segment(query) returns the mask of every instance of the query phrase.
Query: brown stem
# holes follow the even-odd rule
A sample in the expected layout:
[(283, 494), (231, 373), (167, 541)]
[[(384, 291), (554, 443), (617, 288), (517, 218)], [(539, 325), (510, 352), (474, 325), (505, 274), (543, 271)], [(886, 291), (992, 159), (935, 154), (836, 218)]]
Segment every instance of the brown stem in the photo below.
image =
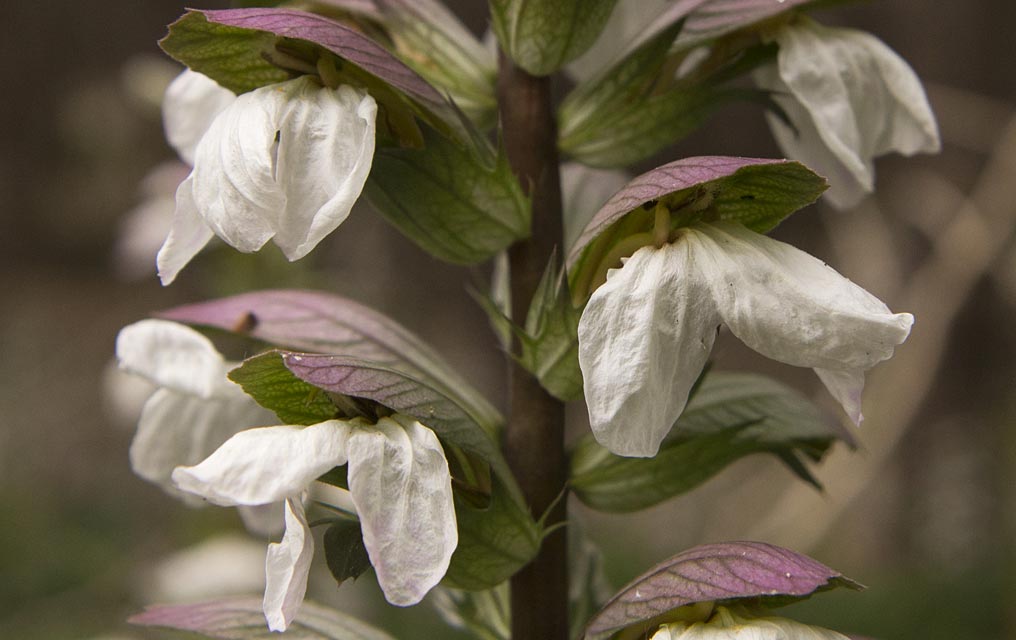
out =
[[(504, 142), (510, 164), (532, 200), (532, 238), (514, 245), (509, 250), (513, 320), (521, 326), (543, 272), (562, 243), (562, 211), (556, 133), (549, 78), (531, 76), (502, 55), (497, 89)], [(510, 365), (510, 413), (504, 439), (505, 455), (535, 516), (540, 517), (561, 493), (567, 480), (567, 463), (564, 447), (564, 405), (544, 390), (534, 377), (513, 361)], [(512, 636), (513, 640), (568, 640), (568, 586), (566, 537), (561, 529), (546, 538), (537, 557), (511, 579)], [(550, 525), (564, 520), (566, 500), (562, 499), (554, 508), (546, 523)]]

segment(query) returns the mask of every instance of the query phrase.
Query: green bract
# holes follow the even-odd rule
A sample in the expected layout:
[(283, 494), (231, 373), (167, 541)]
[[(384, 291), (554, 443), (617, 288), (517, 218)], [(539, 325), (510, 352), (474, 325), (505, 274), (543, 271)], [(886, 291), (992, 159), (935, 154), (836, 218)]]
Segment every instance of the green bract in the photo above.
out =
[(585, 52), (596, 39), (610, 15), (617, 0), (490, 0), (492, 25), (503, 50), (521, 67), (533, 75), (548, 75)]

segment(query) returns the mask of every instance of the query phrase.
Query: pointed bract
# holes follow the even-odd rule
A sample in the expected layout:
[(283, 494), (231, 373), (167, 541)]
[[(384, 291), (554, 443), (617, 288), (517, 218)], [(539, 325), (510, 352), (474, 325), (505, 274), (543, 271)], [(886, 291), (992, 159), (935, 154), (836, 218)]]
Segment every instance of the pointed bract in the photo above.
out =
[(893, 152), (909, 155), (921, 152), (937, 152), (940, 148), (938, 127), (919, 79), (907, 63), (874, 35), (856, 30), (826, 27), (802, 18), (775, 31), (770, 37), (779, 44), (778, 63), (756, 71), (755, 79), (760, 86), (774, 92), (773, 97), (792, 122), (796, 132), (771, 113), (768, 118), (772, 130), (781, 147), (790, 158), (801, 161), (829, 179), (831, 187), (825, 194), (833, 205), (842, 208), (851, 207), (874, 188), (874, 158)]
[(170, 283), (213, 233), (240, 251), (255, 252), (272, 238), (290, 261), (303, 257), (347, 217), (366, 180), (373, 159), (376, 103), (367, 93), (344, 85), (334, 90), (320, 86), (307, 75), (292, 80), (259, 88), (238, 97), (214, 119), (195, 150), (194, 170), (177, 191), (177, 207), (171, 232), (158, 256), (159, 273), (164, 285)]

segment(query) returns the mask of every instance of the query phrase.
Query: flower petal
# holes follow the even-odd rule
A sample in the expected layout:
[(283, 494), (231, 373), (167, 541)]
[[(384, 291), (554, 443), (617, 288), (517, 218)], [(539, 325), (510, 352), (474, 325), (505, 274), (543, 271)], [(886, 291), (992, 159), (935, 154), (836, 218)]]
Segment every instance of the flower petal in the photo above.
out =
[(156, 391), (145, 404), (130, 450), (130, 460), (133, 471), (139, 476), (158, 485), (171, 494), (197, 501), (193, 496), (180, 492), (171, 481), (172, 472), (177, 466), (197, 464), (238, 431), (274, 420), (274, 416), (237, 388), (237, 395), (223, 399), (205, 399), (163, 388)]
[(638, 250), (621, 268), (609, 271), (607, 281), (594, 292), (582, 314), (578, 329), (580, 366), (584, 376), (584, 389), (592, 430), (599, 443), (617, 455), (651, 457), (657, 453), (660, 444), (684, 409), (691, 389), (709, 356), (720, 321), (710, 291), (700, 276), (686, 242), (679, 241), (659, 248), (647, 247)]
[(903, 342), (909, 334), (914, 317), (907, 313), (895, 314), (882, 302), (817, 259), (789, 245), (755, 233), (736, 223), (699, 224), (687, 231), (687, 241), (702, 278), (713, 292), (716, 306), (724, 322), (739, 339), (756, 351), (770, 358), (793, 365), (836, 370), (865, 370), (892, 356), (895, 347)]
[(284, 632), (295, 617), (304, 599), (314, 548), (313, 537), (306, 518), (302, 501), (299, 497), (285, 499), (285, 533), (280, 543), (269, 544), (266, 561), (266, 586), (263, 603), (263, 608), (270, 631)]
[(274, 241), (291, 261), (302, 258), (341, 223), (345, 220), (363, 188), (372, 164), (375, 140), (376, 103), (368, 93), (343, 85), (336, 90), (321, 87), (308, 77), (303, 77), (287, 90), (288, 97), (279, 115), (278, 125), (279, 135), (277, 181), (286, 198), (286, 205), (277, 224)]
[(348, 444), (349, 462), (348, 481), (352, 498), (361, 522), (364, 543), (382, 589), (389, 603), (400, 606), (415, 605), (443, 578), (458, 540), (450, 476), (442, 447), (432, 431), (409, 417), (381, 418), (376, 425), (362, 425), (353, 429)]
[(200, 215), (193, 197), (193, 175), (189, 175), (177, 188), (174, 213), (168, 235), (158, 252), (156, 261), (159, 278), (163, 286), (167, 286), (173, 282), (179, 273), (204, 247), (215, 234)]
[(309, 427), (277, 426), (243, 430), (229, 439), (205, 460), (196, 466), (177, 468), (172, 474), (172, 480), (181, 490), (201, 496), (216, 504), (224, 506), (249, 505), (263, 505), (294, 496), (305, 490), (312, 481), (335, 466), (346, 464), (347, 439), (354, 421), (329, 420)]
[(226, 377), (226, 366), (224, 360), (209, 340), (196, 331), (178, 323), (154, 319), (146, 319), (125, 327), (119, 332), (116, 342), (116, 356), (120, 368), (144, 377), (160, 386), (204, 398), (210, 398), (223, 392), (227, 386), (233, 386)]
[[(807, 19), (801, 19), (776, 31), (773, 38), (779, 43), (778, 63), (779, 83), (770, 69), (756, 77), (762, 86), (777, 91), (789, 89), (791, 96), (774, 96), (800, 130), (799, 141), (783, 124), (776, 124), (774, 131), (786, 153), (820, 171), (831, 170), (832, 186), (827, 195), (836, 206), (845, 207), (855, 205), (860, 192), (873, 190), (873, 158), (895, 151), (907, 155), (922, 152), (937, 152), (940, 147), (938, 128), (919, 79), (906, 62), (875, 36), (861, 31), (826, 27)], [(854, 184), (834, 181), (845, 170), (851, 174)]]
[[(284, 83), (263, 87), (241, 95), (216, 117), (197, 146), (194, 167), (189, 180), (192, 191), (190, 195), (199, 214), (216, 235), (241, 252), (257, 251), (275, 234), (279, 214), (285, 206), (285, 196), (275, 181), (277, 123), (291, 80)], [(177, 193), (177, 208), (190, 206), (183, 190), (186, 180)]]
[(223, 87), (206, 75), (186, 69), (167, 86), (163, 102), (163, 124), (167, 140), (185, 162), (193, 166), (196, 147), (216, 116), (236, 99), (236, 95)]

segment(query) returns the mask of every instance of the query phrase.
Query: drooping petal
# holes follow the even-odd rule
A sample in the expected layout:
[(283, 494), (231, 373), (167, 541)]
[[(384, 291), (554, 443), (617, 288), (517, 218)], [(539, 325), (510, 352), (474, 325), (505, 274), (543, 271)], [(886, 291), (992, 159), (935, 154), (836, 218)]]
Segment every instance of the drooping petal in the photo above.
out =
[(280, 111), (286, 99), (289, 82), (263, 87), (241, 95), (217, 116), (197, 146), (193, 172), (177, 193), (178, 208), (190, 206), (184, 186), (189, 183), (194, 206), (207, 225), (223, 240), (240, 251), (251, 252), (258, 250), (275, 234), (279, 214), (285, 206), (285, 195), (276, 183), (276, 135)]
[(865, 371), (856, 369), (846, 369), (840, 370), (816, 368), (814, 370), (829, 392), (840, 404), (848, 416), (855, 425), (860, 425), (863, 419), (861, 407), (861, 397), (865, 380)]
[(120, 368), (147, 378), (159, 386), (204, 398), (210, 398), (221, 393), (228, 393), (227, 386), (235, 386), (226, 379), (226, 366), (222, 357), (209, 340), (196, 331), (178, 323), (155, 319), (146, 319), (125, 327), (119, 332), (116, 342), (116, 355)]
[(306, 76), (293, 87), (280, 115), (277, 180), (286, 197), (286, 205), (279, 220), (274, 241), (290, 261), (303, 257), (345, 220), (363, 188), (372, 163), (375, 143), (375, 119), (377, 107), (373, 98), (365, 92), (343, 85), (336, 90), (325, 89)]
[(173, 282), (179, 273), (204, 247), (215, 234), (200, 215), (193, 197), (193, 175), (186, 178), (177, 188), (174, 213), (168, 235), (158, 252), (156, 260), (158, 275), (163, 286), (167, 286)]
[(180, 492), (171, 481), (172, 472), (178, 466), (197, 464), (238, 431), (274, 421), (274, 415), (260, 406), (237, 386), (235, 394), (227, 398), (206, 399), (164, 388), (156, 391), (145, 404), (129, 453), (132, 469), (139, 476), (158, 485), (171, 494), (197, 501), (193, 496)]
[(193, 166), (197, 145), (215, 117), (224, 109), (235, 100), (236, 96), (210, 78), (200, 73), (186, 69), (173, 80), (166, 89), (163, 101), (163, 124), (167, 140), (185, 162)]
[(441, 445), (432, 431), (414, 420), (400, 416), (380, 419), (376, 425), (364, 425), (354, 428), (349, 438), (348, 450), (349, 458), (348, 481), (352, 498), (361, 522), (364, 543), (382, 589), (388, 602), (402, 607), (418, 603), (443, 577), (458, 541), (450, 475)]
[(285, 500), (285, 533), (280, 543), (269, 544), (266, 561), (266, 586), (263, 603), (263, 608), (270, 631), (285, 631), (296, 615), (303, 601), (307, 587), (307, 581), (314, 551), (313, 537), (305, 515), (302, 498), (294, 497)]
[(649, 457), (656, 455), (660, 444), (684, 409), (691, 389), (709, 356), (720, 320), (709, 289), (699, 274), (686, 242), (680, 241), (659, 248), (645, 247), (637, 251), (621, 268), (609, 271), (606, 283), (594, 291), (581, 317), (578, 329), (580, 363), (592, 431), (599, 442), (617, 455)]
[(179, 489), (201, 496), (216, 504), (224, 506), (249, 505), (263, 505), (294, 496), (305, 490), (312, 481), (335, 466), (346, 464), (347, 441), (353, 421), (330, 420), (309, 427), (277, 426), (243, 430), (229, 439), (205, 460), (196, 466), (179, 467), (172, 472), (172, 480)]
[(687, 622), (681, 621), (664, 624), (654, 634), (650, 640), (849, 640), (846, 636), (831, 630), (804, 624), (789, 619), (772, 616), (756, 617), (741, 614), (724, 607), (718, 607), (716, 613), (706, 622)]
[(754, 350), (770, 358), (793, 365), (819, 369), (863, 371), (892, 356), (895, 347), (907, 339), (914, 317), (907, 313), (893, 314), (884, 303), (819, 260), (789, 245), (750, 231), (738, 223), (699, 224), (687, 231), (686, 239), (702, 279), (710, 288), (723, 321), (737, 337)]
[(792, 158), (802, 161), (820, 172), (827, 172), (832, 186), (826, 194), (833, 204), (842, 208), (855, 205), (859, 197), (873, 188), (873, 158), (892, 152), (908, 155), (920, 152), (937, 152), (940, 147), (938, 128), (919, 79), (906, 62), (876, 37), (863, 31), (825, 27), (806, 18), (778, 29), (773, 36), (779, 46), (776, 76), (771, 68), (761, 71), (755, 79), (765, 88), (790, 94), (774, 96), (800, 131), (799, 137), (777, 119), (771, 118), (770, 123), (782, 148)]

